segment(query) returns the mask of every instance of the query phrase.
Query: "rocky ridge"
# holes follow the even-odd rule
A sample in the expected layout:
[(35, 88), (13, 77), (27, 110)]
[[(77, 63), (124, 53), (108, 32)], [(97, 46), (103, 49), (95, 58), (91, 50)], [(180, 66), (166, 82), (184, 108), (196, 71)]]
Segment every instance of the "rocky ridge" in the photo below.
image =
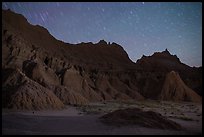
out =
[[(14, 76), (11, 70), (17, 70), (26, 77), (30, 81), (31, 85), (39, 86), (39, 90), (36, 90), (34, 94), (39, 94), (42, 90), (46, 92), (43, 96), (48, 96), (47, 91), (56, 100), (63, 102), (56, 106), (51, 101), (48, 101), (51, 107), (60, 108), (65, 104), (71, 104), (84, 105), (90, 102), (109, 100), (142, 100), (146, 98), (155, 99), (159, 99), (164, 82), (166, 74), (172, 70), (176, 71), (180, 74), (186, 85), (200, 93), (202, 78), (200, 78), (201, 70), (197, 68), (193, 68), (181, 63), (179, 59), (175, 56), (172, 56), (167, 50), (160, 53), (156, 53), (150, 57), (143, 57), (135, 63), (131, 61), (122, 46), (115, 43), (107, 43), (106, 41), (102, 40), (97, 43), (83, 43), (75, 44), (65, 43), (56, 39), (44, 28), (38, 25), (35, 26), (30, 24), (24, 17), (9, 10), (2, 10), (2, 69), (4, 78), (2, 79), (4, 93), (6, 93), (5, 99), (10, 101), (4, 101), (4, 106), (8, 106), (9, 102), (13, 102), (13, 104), (19, 101), (19, 97), (29, 101), (32, 90), (27, 93), (27, 90), (30, 84), (24, 84), (23, 89), (16, 83), (21, 83), (23, 77), (19, 77), (19, 73), (15, 73)], [(16, 108), (30, 109), (34, 109), (37, 107), (21, 105)], [(8, 86), (9, 80), (10, 77), (14, 77), (16, 82)], [(27, 96), (22, 95), (21, 90), (26, 90), (26, 95)], [(9, 92), (11, 88), (15, 88), (14, 92)], [(12, 99), (14, 94), (18, 99)]]

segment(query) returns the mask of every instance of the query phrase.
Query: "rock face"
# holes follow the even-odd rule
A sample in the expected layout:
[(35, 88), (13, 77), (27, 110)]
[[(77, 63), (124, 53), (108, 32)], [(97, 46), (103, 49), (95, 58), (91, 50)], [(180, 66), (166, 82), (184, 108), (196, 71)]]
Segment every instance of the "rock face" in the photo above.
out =
[(151, 56), (144, 56), (143, 54), (143, 57), (141, 59), (137, 60), (137, 65), (141, 67), (146, 70), (157, 70), (155, 69), (162, 71), (166, 71), (174, 69), (176, 69), (180, 70), (185, 69), (186, 65), (182, 64), (179, 59), (176, 55), (171, 55), (169, 51), (166, 49), (165, 51), (161, 52), (157, 52), (155, 53)]
[(171, 55), (167, 49), (165, 51), (161, 52), (157, 52), (155, 53), (151, 56), (143, 56), (141, 59), (137, 60), (137, 61), (136, 65), (138, 69), (142, 74), (142, 78), (139, 85), (141, 89), (142, 93), (141, 94), (145, 97), (154, 99), (157, 98), (161, 91), (167, 73), (174, 71), (178, 72), (181, 78), (186, 84), (189, 87), (202, 96), (202, 90), (201, 92), (202, 86), (202, 67), (198, 68), (194, 67), (190, 67), (180, 62), (179, 58), (175, 55)]
[(173, 71), (171, 71), (171, 72), (167, 74), (160, 96), (161, 100), (165, 100), (182, 101), (186, 101), (202, 103), (202, 99), (201, 98), (198, 94), (188, 87), (186, 85), (182, 80), (179, 75), (179, 74)]
[(80, 94), (70, 89), (66, 89), (68, 88), (66, 87), (58, 86), (60, 87), (56, 87), (54, 91), (54, 92), (59, 99), (65, 104), (78, 105), (85, 105), (89, 103), (89, 101), (84, 97)]
[[(119, 45), (115, 43), (107, 43), (104, 39), (94, 44), (92, 42), (75, 44), (65, 43), (56, 39), (44, 28), (38, 25), (35, 26), (28, 23), (28, 21), (21, 15), (8, 10), (2, 10), (2, 55), (3, 83), (11, 83), (15, 88), (23, 75), (33, 83), (38, 85), (39, 89), (33, 92), (40, 96), (48, 96), (52, 93), (57, 96), (52, 98), (58, 98), (64, 104), (70, 104), (85, 105), (90, 102), (109, 100), (144, 100), (145, 98), (158, 99), (162, 89), (166, 74), (172, 70), (178, 71), (185, 83), (196, 91), (201, 91), (202, 83), (202, 78), (199, 77), (203, 70), (196, 71), (199, 68), (192, 68), (181, 63), (177, 57), (173, 56), (167, 51), (160, 53), (156, 53), (151, 57), (144, 57), (136, 63), (132, 62), (123, 48)], [(7, 78), (16, 68), (23, 74), (21, 76), (17, 73), (13, 76), (13, 80), (8, 82)], [(31, 91), (23, 97), (29, 99), (31, 95)], [(28, 83), (21, 90), (28, 89)], [(47, 93), (42, 95), (40, 93), (41, 89)], [(4, 106), (8, 106), (8, 101), (3, 102)], [(6, 94), (10, 98), (14, 97), (10, 94)], [(8, 84), (2, 88), (8, 88)], [(17, 103), (19, 100), (14, 99)], [(53, 101), (50, 102), (52, 105)], [(186, 77), (186, 72), (188, 72)]]
[(127, 109), (117, 110), (110, 113), (103, 115), (105, 116), (100, 117), (101, 121), (110, 125), (120, 126), (131, 125), (138, 125), (150, 128), (155, 128), (171, 130), (181, 130), (182, 128), (180, 125), (170, 120), (158, 113), (151, 111), (142, 111), (141, 109), (135, 108), (129, 108)]
[[(95, 44), (91, 43), (81, 43), (75, 45), (59, 41), (52, 37), (46, 29), (40, 26), (34, 26), (28, 23), (26, 19), (22, 15), (14, 13), (9, 10), (2, 10), (2, 28), (2, 46), (3, 52), (2, 65), (2, 69), (6, 70), (18, 68), (26, 77), (40, 85), (43, 88), (52, 92), (60, 100), (65, 104), (71, 104), (84, 105), (89, 102), (106, 100), (121, 99), (131, 99), (140, 100), (144, 98), (138, 91), (129, 87), (123, 82), (119, 80), (117, 75), (120, 73), (126, 73), (126, 70), (133, 68), (135, 64), (130, 60), (127, 54), (120, 45), (114, 43), (110, 44), (103, 40)], [(3, 75), (9, 75), (10, 71), (4, 71)], [(112, 74), (116, 69), (117, 74)], [(30, 99), (29, 95), (24, 98)], [(123, 87), (120, 90), (117, 86)], [(121, 85), (116, 85), (115, 83), (119, 83)], [(27, 85), (24, 86), (27, 90)], [(12, 85), (16, 86), (16, 83)], [(24, 88), (20, 88), (20, 89), (24, 90)], [(32, 91), (35, 92), (39, 91)]]
[(40, 62), (38, 63), (37, 61), (35, 62), (31, 60), (27, 60), (23, 62), (23, 71), (26, 75), (27, 76), (30, 78), (43, 85), (59, 85), (60, 83), (60, 82), (57, 76), (53, 70), (49, 68), (45, 65), (40, 63)]
[(3, 107), (5, 107), (15, 109), (23, 109), (32, 110), (51, 109), (60, 109), (64, 107), (64, 105), (55, 94), (51, 91), (42, 86), (36, 82), (30, 79), (26, 76), (18, 69), (11, 69), (9, 70), (4, 70), (3, 72), (8, 71), (6, 72), (10, 71), (10, 75), (8, 75), (4, 78), (2, 94), (3, 98)]
[(37, 83), (33, 82), (29, 82), (22, 85), (16, 89), (12, 95), (11, 96), (10, 94), (11, 98), (6, 107), (16, 109), (37, 110), (48, 109), (61, 109), (65, 106), (64, 105), (55, 94), (51, 91), (43, 87)]

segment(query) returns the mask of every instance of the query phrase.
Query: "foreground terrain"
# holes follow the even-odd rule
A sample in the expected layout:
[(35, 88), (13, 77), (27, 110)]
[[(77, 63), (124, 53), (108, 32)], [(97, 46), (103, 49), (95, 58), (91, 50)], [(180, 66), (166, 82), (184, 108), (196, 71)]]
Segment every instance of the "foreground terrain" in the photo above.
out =
[[(158, 135), (158, 134), (169, 135), (169, 134), (176, 135), (198, 135), (202, 134), (202, 106), (195, 103), (184, 102), (180, 102), (176, 103), (164, 101), (159, 101), (145, 100), (147, 101), (129, 102), (125, 102), (111, 101), (99, 103), (93, 103), (82, 107), (66, 106), (66, 108), (62, 110), (55, 110), (33, 111), (13, 111), (4, 109), (2, 119), (2, 134), (50, 134), (48, 135), (56, 134), (68, 134), (66, 135), (75, 134), (102, 134), (111, 135), (120, 134), (149, 135), (153, 134)], [(144, 110), (151, 110), (157, 112), (171, 120), (181, 125), (183, 129), (178, 131), (176, 130), (167, 130), (148, 128), (137, 125), (125, 126), (118, 126), (108, 125), (101, 122), (99, 118), (103, 115), (118, 109), (124, 109), (127, 108), (140, 108)]]

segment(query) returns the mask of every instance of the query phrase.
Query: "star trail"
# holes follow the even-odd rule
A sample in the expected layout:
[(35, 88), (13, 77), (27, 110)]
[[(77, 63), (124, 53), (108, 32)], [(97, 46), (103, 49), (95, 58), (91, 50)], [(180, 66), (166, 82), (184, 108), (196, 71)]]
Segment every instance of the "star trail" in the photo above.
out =
[(163, 51), (167, 48), (172, 54), (176, 54), (180, 59), (184, 63), (191, 66), (202, 66), (202, 3), (196, 2), (128, 2), (63, 2), (2, 2), (2, 9), (10, 9), (15, 12), (24, 15), (30, 23), (34, 25), (38, 24), (48, 29), (49, 33), (57, 39), (70, 43), (92, 42), (95, 43), (102, 39), (106, 40), (108, 42), (115, 42), (123, 46), (132, 61), (136, 62), (143, 54), (147, 56), (151, 55), (155, 52)]

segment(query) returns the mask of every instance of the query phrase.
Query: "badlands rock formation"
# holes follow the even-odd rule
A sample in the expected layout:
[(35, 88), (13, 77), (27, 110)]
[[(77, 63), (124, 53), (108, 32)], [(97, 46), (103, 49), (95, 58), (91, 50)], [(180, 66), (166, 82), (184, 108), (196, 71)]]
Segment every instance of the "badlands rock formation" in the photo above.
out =
[[(181, 78), (186, 84), (188, 86), (200, 95), (202, 96), (202, 67), (197, 68), (195, 67), (190, 67), (185, 64), (182, 63), (179, 58), (175, 55), (171, 55), (169, 51), (166, 49), (165, 51), (161, 52), (157, 52), (155, 53), (151, 56), (143, 56), (141, 59), (137, 60), (136, 64), (137, 68), (141, 70), (143, 72), (147, 72), (145, 78), (147, 80), (146, 83), (146, 84), (151, 85), (152, 82), (152, 86), (149, 87), (155, 86), (153, 85), (155, 84), (160, 85), (155, 91), (156, 94), (162, 92), (160, 91), (161, 89), (163, 84), (158, 84), (163, 82), (166, 76), (166, 74), (173, 70), (176, 72), (178, 72)], [(151, 96), (148, 91), (152, 88), (146, 88), (148, 89), (144, 89), (145, 94), (146, 92), (149, 94), (145, 95), (147, 96)], [(147, 73), (149, 72), (151, 72), (151, 73)]]
[[(2, 61), (3, 89), (7, 100), (3, 101), (4, 107), (12, 106), (17, 108), (28, 109), (37, 109), (42, 107), (37, 107), (38, 102), (34, 103), (30, 102), (30, 106), (26, 107), (23, 104), (15, 106), (15, 104), (19, 104), (20, 100), (19, 100), (23, 95), (24, 100), (33, 100), (33, 94), (36, 94), (36, 97), (41, 99), (41, 102), (46, 102), (54, 105), (46, 105), (41, 108), (48, 108), (45, 106), (51, 106), (54, 108), (61, 108), (65, 104), (71, 104), (84, 105), (90, 102), (109, 100), (142, 100), (146, 98), (154, 99), (158, 99), (162, 89), (166, 74), (172, 70), (178, 71), (185, 83), (191, 88), (197, 92), (201, 91), (202, 83), (202, 70), (197, 68), (192, 68), (180, 62), (178, 58), (165, 51), (160, 53), (156, 53), (152, 56), (148, 57), (143, 57), (135, 63), (131, 61), (122, 46), (115, 43), (107, 43), (106, 41), (102, 40), (95, 44), (90, 42), (75, 44), (65, 43), (56, 39), (44, 28), (38, 25), (31, 25), (26, 19), (26, 18), (9, 10), (2, 10)], [(29, 84), (24, 83), (23, 88), (17, 83), (21, 83), (22, 77), (17, 73), (13, 74), (11, 70), (16, 70), (16, 69), (30, 81), (30, 87), (37, 86), (36, 90), (29, 88)], [(14, 84), (12, 81), (8, 82), (10, 77), (14, 77), (15, 81)], [(53, 102), (58, 102), (56, 107)], [(28, 88), (30, 92), (26, 92)], [(25, 94), (22, 90), (26, 90)], [(43, 101), (44, 97), (48, 97)], [(49, 99), (52, 96), (53, 100)], [(29, 104), (28, 101), (23, 101)], [(40, 94), (41, 90), (43, 95)]]
[(2, 97), (3, 107), (17, 109), (37, 110), (46, 109), (60, 109), (64, 107), (64, 105), (61, 101), (53, 92), (34, 81), (30, 79), (23, 73), (18, 69), (6, 69), (8, 70), (3, 70), (3, 74), (5, 71), (9, 71), (10, 75), (4, 76), (3, 79), (4, 79), (3, 84)]
[(188, 101), (202, 103), (202, 99), (201, 98), (198, 94), (188, 87), (186, 85), (181, 79), (178, 73), (171, 71), (171, 72), (167, 74), (160, 96), (161, 100), (165, 100), (182, 101)]

